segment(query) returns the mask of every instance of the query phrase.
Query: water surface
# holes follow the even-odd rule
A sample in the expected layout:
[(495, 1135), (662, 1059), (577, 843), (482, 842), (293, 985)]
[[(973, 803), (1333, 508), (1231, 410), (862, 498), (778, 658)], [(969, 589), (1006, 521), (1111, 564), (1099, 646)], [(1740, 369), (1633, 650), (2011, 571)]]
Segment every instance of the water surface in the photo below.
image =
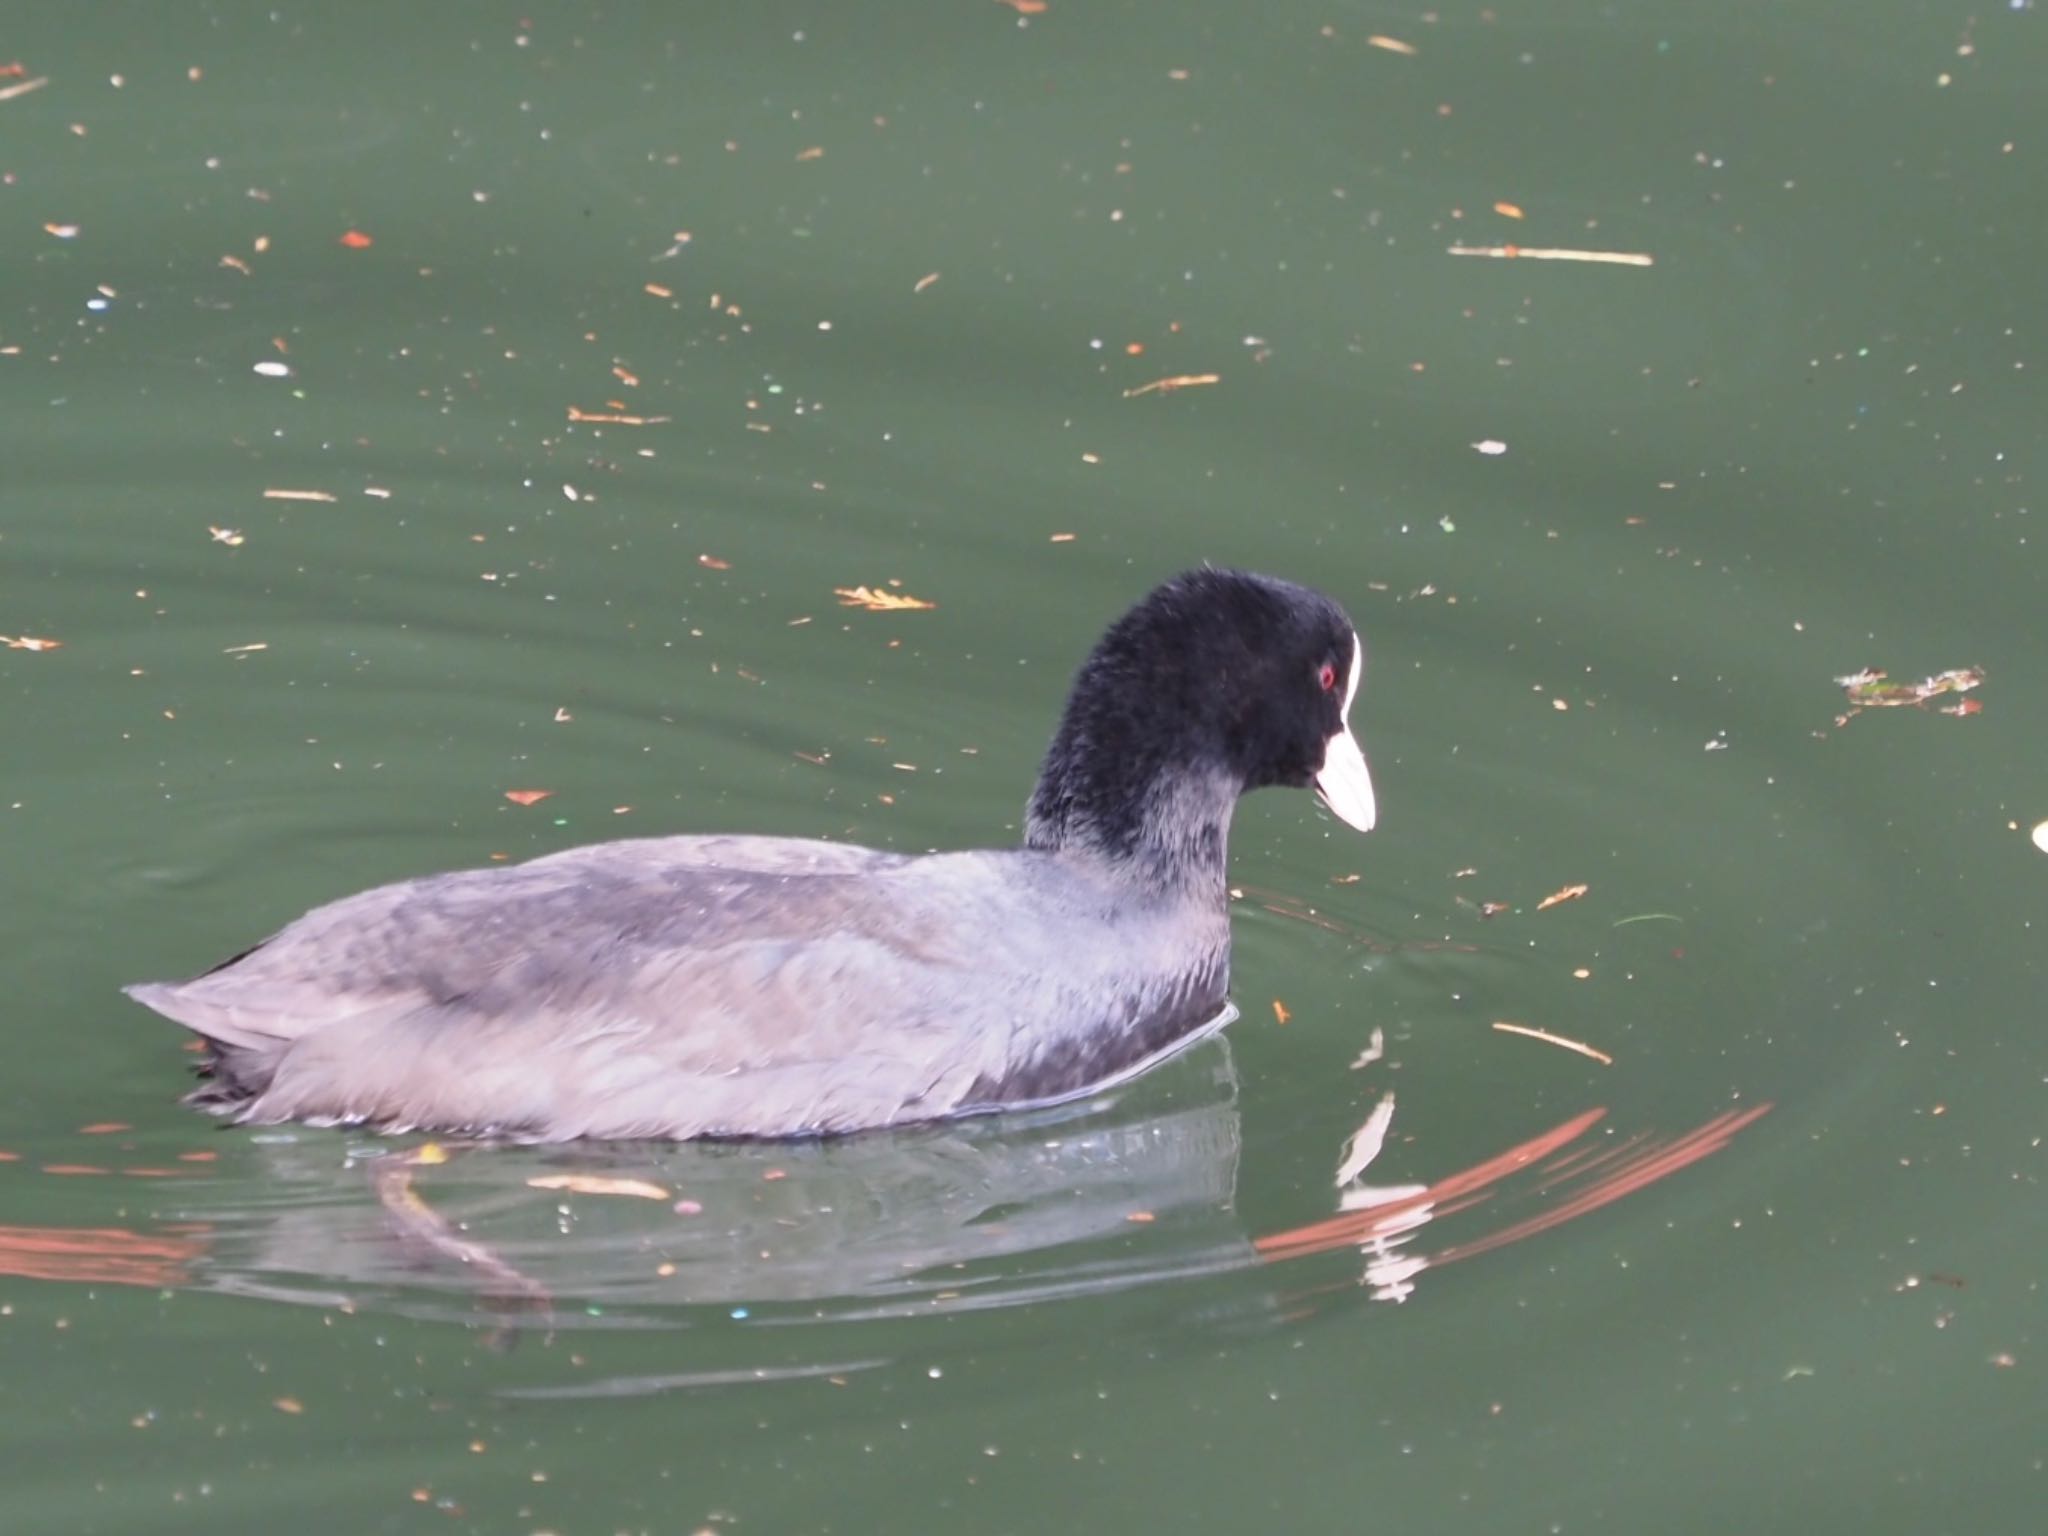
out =
[[(62, 644), (0, 651), (11, 1062), (0, 1129), (0, 1467), (23, 1530), (1249, 1529), (2034, 1531), (2042, 1492), (2043, 857), (2026, 834), (2048, 814), (2037, 467), (2042, 33), (2033, 7), (1526, 4), (1457, 10), (1053, 4), (830, 9), (100, 7), (95, 29), (25, 13), (1, 54), (0, 186), (10, 234), (0, 306), (0, 633)], [(1235, 825), (1237, 1024), (1154, 1077), (1082, 1109), (822, 1145), (478, 1151), (420, 1163), (418, 1138), (222, 1129), (177, 1105), (190, 1057), (116, 985), (209, 964), (311, 905), (375, 882), (621, 835), (764, 829), (914, 850), (1010, 840), (1069, 673), (1102, 625), (1160, 576), (1205, 559), (1314, 580), (1360, 620), (1372, 667), (1355, 716), (1380, 786), (1382, 826), (1363, 840), (1296, 795), (1254, 796)], [(1981, 688), (1850, 717), (1837, 677), (1876, 667), (1907, 681), (1970, 665)], [(1345, 1145), (1391, 1092), (1383, 1151), (1350, 1190), (1335, 1182)], [(1653, 257), (1651, 266), (1448, 255), (1506, 246)], [(840, 606), (861, 585), (937, 604), (880, 614)]]

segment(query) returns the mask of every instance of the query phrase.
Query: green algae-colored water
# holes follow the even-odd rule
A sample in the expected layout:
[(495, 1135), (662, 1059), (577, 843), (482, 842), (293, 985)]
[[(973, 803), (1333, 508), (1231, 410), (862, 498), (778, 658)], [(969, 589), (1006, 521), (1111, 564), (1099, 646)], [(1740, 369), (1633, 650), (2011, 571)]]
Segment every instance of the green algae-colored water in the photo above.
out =
[[(0, 1098), (0, 1455), (11, 1528), (47, 1532), (1674, 1531), (2032, 1532), (2043, 1500), (2047, 860), (2027, 835), (2048, 813), (2041, 473), (2042, 20), (2032, 6), (1535, 4), (1454, 9), (929, 3), (858, 9), (778, 3), (741, 8), (108, 6), (23, 12), (0, 40), (0, 709), (8, 1064)], [(1381, 828), (1362, 840), (1295, 795), (1248, 800), (1233, 832), (1239, 1022), (1110, 1102), (1061, 1113), (812, 1145), (480, 1151), (392, 1174), (419, 1139), (220, 1127), (177, 1104), (190, 1058), (117, 984), (200, 968), (313, 904), (380, 881), (618, 835), (740, 829), (922, 849), (1010, 841), (1068, 675), (1102, 625), (1163, 574), (1208, 559), (1314, 581), (1352, 609), (1372, 654), (1355, 719), (1379, 780)], [(1852, 717), (1837, 678), (1874, 666), (1906, 681), (1970, 665), (1980, 688)], [(1384, 1149), (1354, 1188), (1336, 1186), (1339, 1155), (1390, 1092)], [(1651, 265), (1450, 255), (1451, 246), (1650, 256)], [(937, 604), (893, 613), (842, 607), (859, 585)]]

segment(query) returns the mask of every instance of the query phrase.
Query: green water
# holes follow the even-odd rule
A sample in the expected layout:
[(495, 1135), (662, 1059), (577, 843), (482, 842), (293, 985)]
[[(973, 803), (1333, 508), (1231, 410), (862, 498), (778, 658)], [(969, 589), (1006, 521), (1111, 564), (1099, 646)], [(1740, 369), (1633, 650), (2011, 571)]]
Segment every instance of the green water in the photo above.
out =
[[(7, 1062), (0, 1107), (0, 1480), (19, 1531), (1657, 1531), (2034, 1532), (2044, 1494), (2044, 966), (2048, 612), (2033, 487), (2042, 466), (2043, 18), (2029, 5), (1511, 4), (1438, 10), (916, 2), (887, 8), (116, 6), (22, 9), (1, 36), (0, 355), (0, 634), (63, 642), (0, 652)], [(201, 968), (314, 903), (381, 881), (617, 835), (745, 829), (921, 849), (1009, 841), (1069, 672), (1102, 625), (1161, 575), (1206, 559), (1315, 581), (1352, 609), (1372, 662), (1354, 718), (1379, 781), (1381, 828), (1362, 840), (1295, 795), (1249, 800), (1234, 829), (1239, 1022), (1217, 1043), (1084, 1112), (810, 1146), (485, 1151), (412, 1170), (413, 1218), (380, 1205), (372, 1172), (415, 1145), (342, 1132), (224, 1130), (178, 1105), (190, 1056), (116, 985)], [(1876, 666), (1903, 680), (1974, 664), (1981, 713), (1845, 709), (1835, 677)], [(1340, 1152), (1388, 1091), (1397, 1107), (1370, 1184), (1427, 1188), (1338, 1223)], [(1650, 265), (1449, 256), (1503, 245), (1653, 256)], [(870, 614), (833, 591), (893, 582), (935, 609)], [(563, 1175), (658, 1185), (660, 1200), (530, 1186)], [(1613, 1064), (1489, 1028), (1500, 1020), (1585, 1043)], [(422, 1219), (477, 1246), (469, 1265), (421, 1240)]]

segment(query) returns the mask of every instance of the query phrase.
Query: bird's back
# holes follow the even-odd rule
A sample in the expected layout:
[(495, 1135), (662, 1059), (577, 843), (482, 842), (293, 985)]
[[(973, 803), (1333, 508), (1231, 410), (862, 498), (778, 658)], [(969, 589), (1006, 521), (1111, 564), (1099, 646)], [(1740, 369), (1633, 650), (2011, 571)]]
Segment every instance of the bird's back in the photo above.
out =
[(545, 1138), (784, 1134), (846, 1130), (1064, 1096), (1116, 1075), (1195, 1033), (1222, 1008), (1228, 953), (1225, 915), (1162, 907), (1055, 856), (1016, 851), (906, 857), (862, 848), (770, 838), (675, 837), (593, 845), (518, 865), (436, 875), (360, 893), (314, 910), (250, 951), (189, 982), (132, 987), (132, 994), (215, 1043), (217, 1079), (201, 1096), (251, 1121), (298, 1119), (499, 1130)]

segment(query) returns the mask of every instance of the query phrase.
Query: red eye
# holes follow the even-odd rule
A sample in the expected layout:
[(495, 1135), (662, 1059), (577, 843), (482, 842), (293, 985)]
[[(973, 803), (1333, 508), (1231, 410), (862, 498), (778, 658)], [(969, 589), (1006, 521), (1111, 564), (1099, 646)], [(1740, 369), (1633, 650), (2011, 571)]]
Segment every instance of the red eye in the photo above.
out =
[(1321, 665), (1318, 674), (1318, 683), (1321, 690), (1328, 693), (1333, 690), (1336, 680), (1335, 669), (1331, 663), (1326, 662)]

